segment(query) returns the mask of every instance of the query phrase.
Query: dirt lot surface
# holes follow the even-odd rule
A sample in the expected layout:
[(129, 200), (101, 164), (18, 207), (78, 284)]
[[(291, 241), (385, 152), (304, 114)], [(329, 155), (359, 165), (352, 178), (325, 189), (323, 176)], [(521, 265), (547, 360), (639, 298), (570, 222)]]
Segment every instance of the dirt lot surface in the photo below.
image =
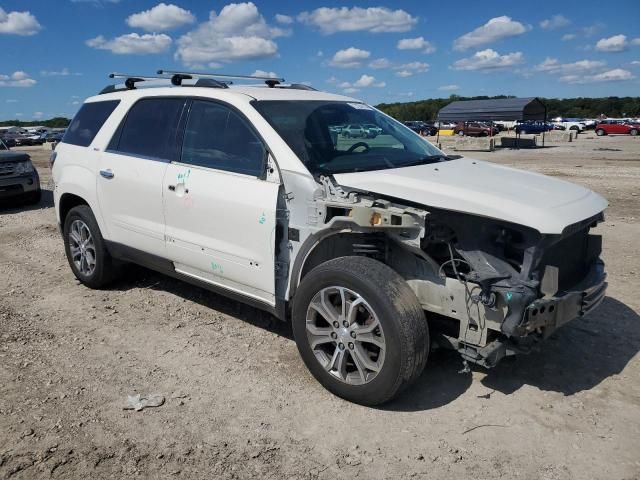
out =
[[(252, 309), (140, 268), (129, 268), (124, 278), (107, 291), (92, 291), (76, 282), (66, 262), (49, 191), (39, 207), (0, 209), (0, 478), (200, 478), (331, 479), (335, 478), (522, 479), (640, 479), (640, 187), (640, 138), (618, 137), (597, 138), (588, 133), (575, 142), (543, 149), (466, 154), (471, 156), (545, 173), (590, 187), (610, 199), (606, 222), (598, 228), (605, 238), (604, 257), (608, 267), (610, 286), (604, 305), (588, 317), (571, 323), (555, 334), (539, 353), (505, 362), (492, 371), (474, 368), (471, 373), (459, 373), (463, 365), (455, 353), (434, 353), (417, 385), (396, 401), (377, 410), (350, 404), (330, 395), (305, 371), (287, 326)], [(158, 408), (135, 412), (122, 410), (128, 394), (164, 394), (167, 403)], [(48, 150), (29, 147), (46, 186)]]

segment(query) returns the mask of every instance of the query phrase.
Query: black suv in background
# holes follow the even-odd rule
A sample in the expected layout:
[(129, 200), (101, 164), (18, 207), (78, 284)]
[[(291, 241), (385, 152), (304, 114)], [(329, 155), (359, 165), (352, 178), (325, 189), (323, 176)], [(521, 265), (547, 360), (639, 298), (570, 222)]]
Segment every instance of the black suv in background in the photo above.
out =
[(429, 136), (433, 136), (438, 133), (438, 129), (432, 122), (414, 121), (405, 121), (404, 125), (421, 135)]
[(4, 206), (10, 200), (21, 200), (28, 204), (34, 204), (39, 203), (41, 196), (41, 190), (39, 176), (31, 161), (30, 156), (23, 152), (15, 152), (11, 151), (4, 142), (0, 139), (0, 207)]

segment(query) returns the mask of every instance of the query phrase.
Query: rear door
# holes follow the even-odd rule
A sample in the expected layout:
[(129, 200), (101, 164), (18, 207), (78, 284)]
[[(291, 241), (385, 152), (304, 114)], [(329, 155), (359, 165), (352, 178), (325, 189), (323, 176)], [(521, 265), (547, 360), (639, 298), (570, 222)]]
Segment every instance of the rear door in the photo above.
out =
[(168, 258), (173, 261), (178, 272), (274, 305), (275, 301), (275, 265), (274, 254), (276, 223), (276, 204), (280, 184), (278, 180), (266, 180), (267, 147), (240, 112), (225, 103), (197, 99), (190, 105), (185, 127), (181, 157), (169, 164), (164, 177), (164, 212), (166, 220), (166, 246)]
[(184, 97), (178, 98), (151, 97), (140, 100), (133, 105), (117, 130), (106, 151), (101, 154), (97, 180), (98, 199), (109, 233), (109, 240), (148, 253), (164, 257), (166, 253), (164, 240), (163, 181), (168, 162), (177, 158), (178, 152), (177, 134), (179, 120), (186, 101)]

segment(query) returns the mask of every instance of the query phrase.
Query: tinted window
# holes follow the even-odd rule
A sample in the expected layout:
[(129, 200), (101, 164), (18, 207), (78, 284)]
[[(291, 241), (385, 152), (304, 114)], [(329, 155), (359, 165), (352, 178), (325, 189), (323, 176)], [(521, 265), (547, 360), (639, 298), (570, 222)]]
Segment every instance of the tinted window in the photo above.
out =
[(102, 126), (120, 102), (117, 99), (112, 101), (105, 101), (89, 103), (85, 103), (80, 109), (69, 126), (61, 142), (85, 147), (89, 145), (93, 140)]
[(177, 149), (176, 136), (179, 119), (185, 100), (177, 98), (149, 98), (138, 101), (130, 110), (111, 142), (109, 149), (122, 153), (130, 154), (159, 159), (172, 160), (176, 158)]
[(260, 176), (263, 172), (263, 168), (266, 151), (264, 146), (259, 137), (253, 132), (239, 115), (229, 108), (216, 103), (196, 100), (192, 105), (186, 125), (181, 161), (185, 163), (255, 176)]

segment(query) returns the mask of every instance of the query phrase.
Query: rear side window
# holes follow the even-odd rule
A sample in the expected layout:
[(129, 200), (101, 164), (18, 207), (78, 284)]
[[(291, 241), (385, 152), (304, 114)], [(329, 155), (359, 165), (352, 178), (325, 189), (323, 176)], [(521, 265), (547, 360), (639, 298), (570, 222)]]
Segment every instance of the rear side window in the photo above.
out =
[(130, 110), (116, 133), (109, 146), (109, 150), (125, 154), (137, 155), (154, 159), (169, 160), (175, 159), (178, 151), (176, 138), (179, 120), (185, 102), (183, 98), (149, 98), (138, 101)]
[(185, 130), (181, 161), (185, 163), (221, 170), (259, 177), (263, 174), (266, 150), (260, 138), (251, 129), (240, 115), (228, 107), (217, 103), (195, 100), (192, 105)]
[(99, 102), (85, 103), (80, 109), (67, 129), (61, 142), (85, 147), (89, 146), (105, 122), (120, 102), (119, 100), (113, 100), (111, 101), (103, 101)]

